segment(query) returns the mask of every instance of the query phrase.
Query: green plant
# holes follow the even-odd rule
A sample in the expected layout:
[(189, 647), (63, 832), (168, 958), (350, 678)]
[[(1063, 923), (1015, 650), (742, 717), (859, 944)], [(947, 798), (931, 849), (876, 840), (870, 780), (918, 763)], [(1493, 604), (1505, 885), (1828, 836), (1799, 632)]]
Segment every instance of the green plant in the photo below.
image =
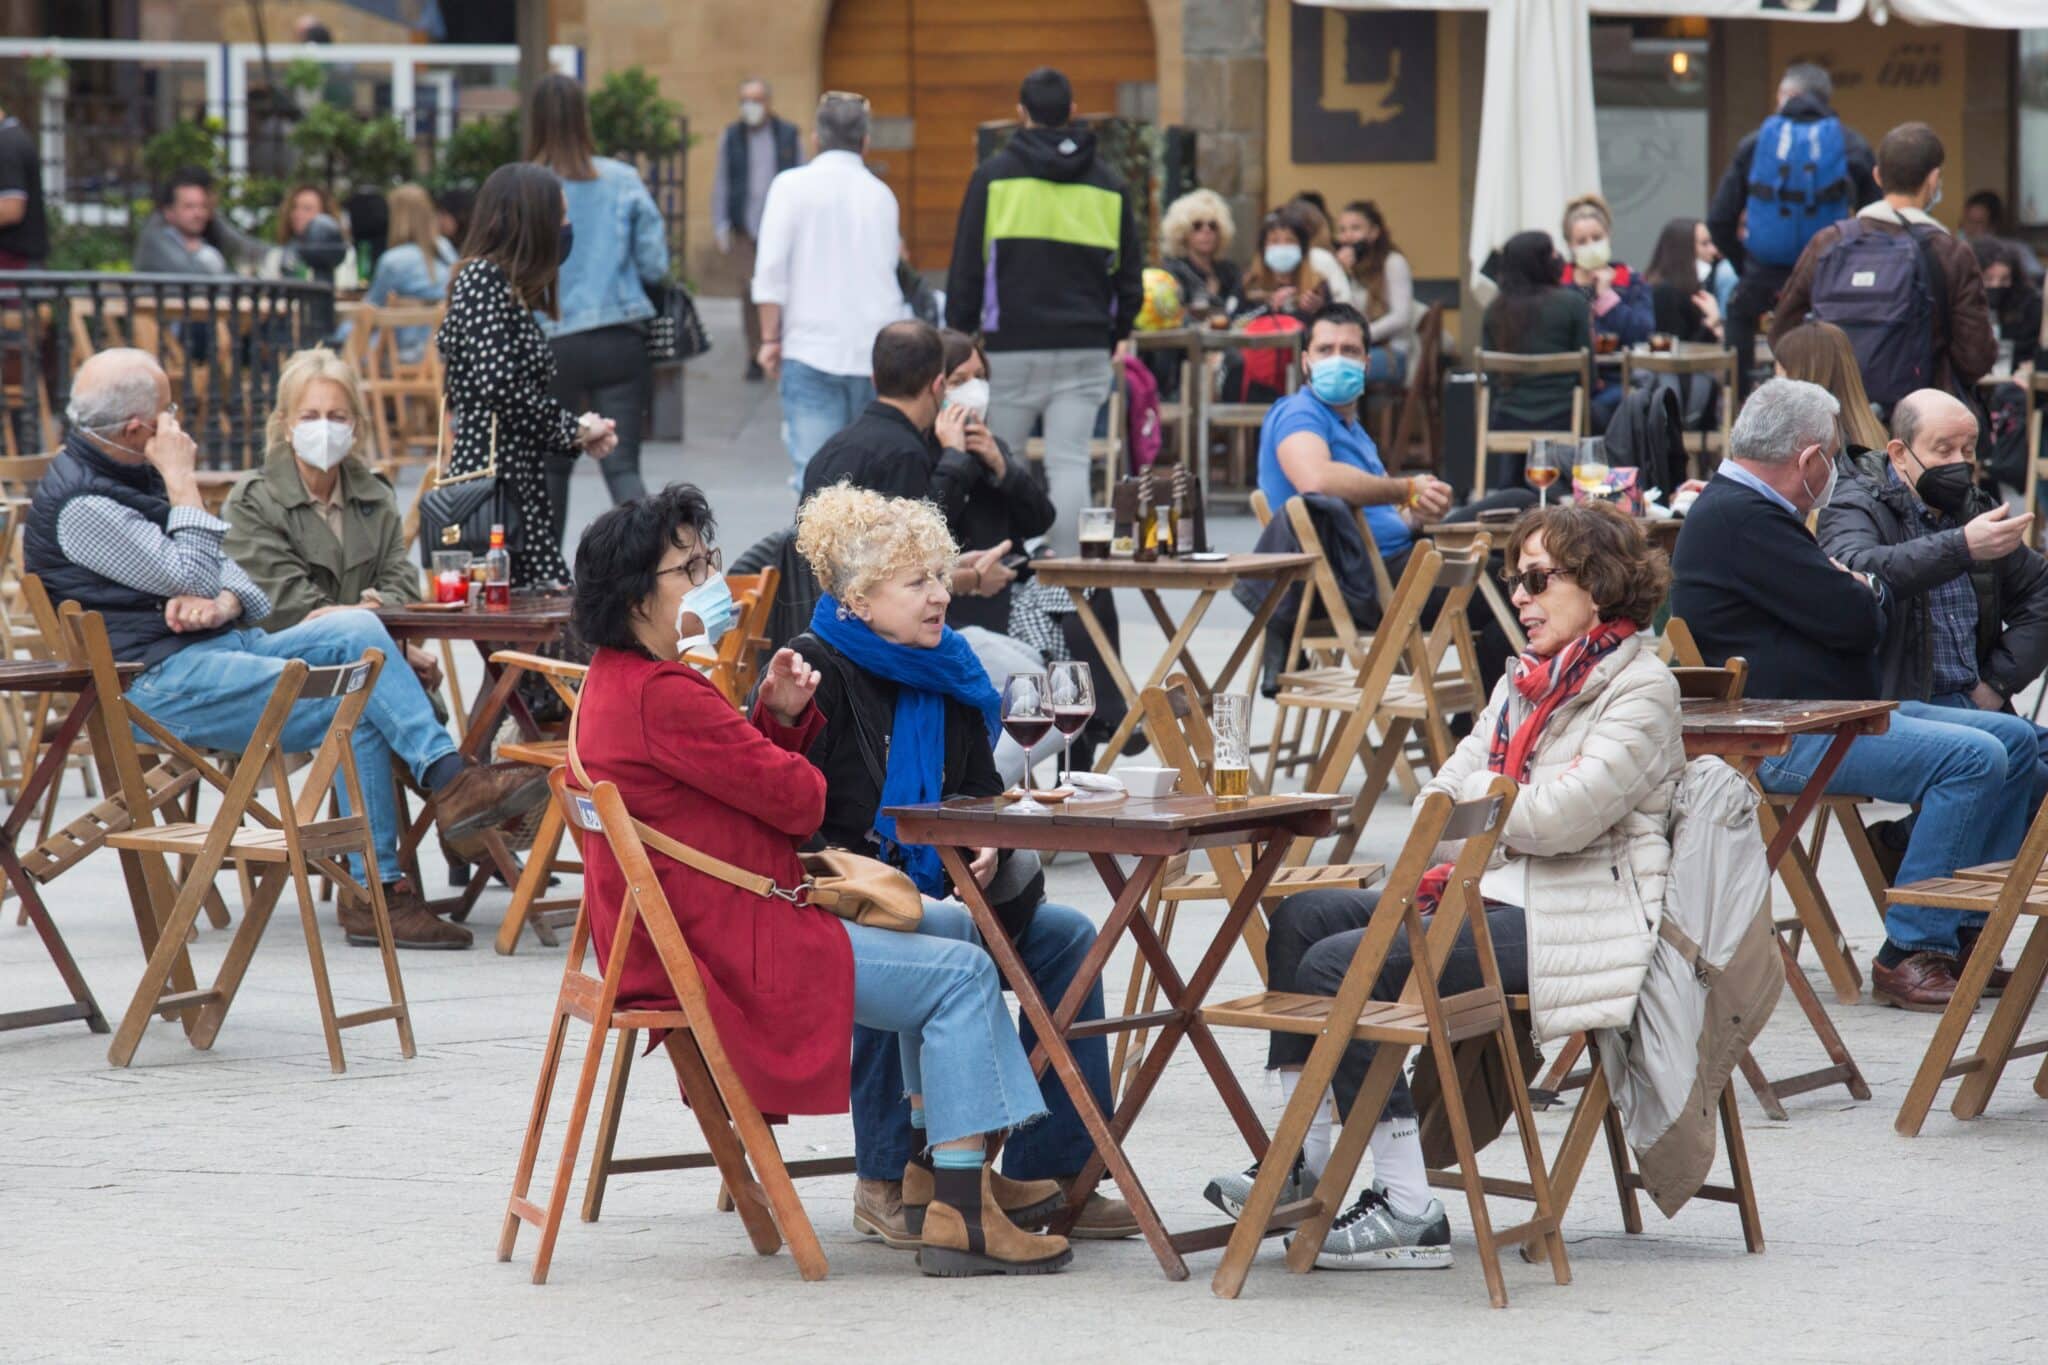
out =
[(346, 183), (351, 191), (387, 189), (410, 171), (414, 151), (401, 122), (395, 116), (364, 120), (350, 111), (323, 103), (316, 103), (306, 109), (286, 140), (297, 156), (297, 167), (302, 177), (334, 187)]
[(635, 66), (609, 74), (588, 99), (594, 140), (600, 153), (628, 159), (661, 157), (681, 148), (681, 104), (661, 97), (657, 80), (641, 67)]
[(358, 136), (358, 121), (350, 111), (322, 102), (317, 102), (305, 109), (286, 139), (297, 159), (295, 170), (303, 177), (332, 185), (346, 169), (349, 152)]
[(302, 95), (316, 94), (322, 90), (326, 80), (326, 71), (321, 63), (311, 58), (299, 58), (291, 61), (284, 69), (281, 80), (286, 89)]
[(79, 225), (65, 220), (62, 215), (52, 215), (50, 221), (50, 251), (44, 268), (54, 271), (84, 271), (125, 272), (130, 268), (132, 233), (124, 227)]
[(348, 158), (348, 178), (352, 191), (380, 191), (392, 187), (412, 173), (415, 162), (415, 148), (400, 119), (393, 115), (369, 120), (358, 125), (358, 132)]
[(145, 141), (142, 152), (143, 166), (154, 181), (162, 182), (181, 169), (195, 167), (217, 175), (223, 170), (225, 161), (222, 122), (217, 118), (210, 117), (202, 121), (189, 121), (172, 124)]
[(42, 54), (28, 58), (25, 67), (29, 82), (38, 87), (46, 85), (53, 81), (64, 81), (68, 79), (70, 68), (65, 60), (53, 54)]
[(509, 112), (502, 115), (474, 118), (459, 124), (440, 149), (437, 162), (430, 177), (430, 188), (439, 191), (454, 188), (477, 188), (497, 167), (519, 159), (517, 114)]

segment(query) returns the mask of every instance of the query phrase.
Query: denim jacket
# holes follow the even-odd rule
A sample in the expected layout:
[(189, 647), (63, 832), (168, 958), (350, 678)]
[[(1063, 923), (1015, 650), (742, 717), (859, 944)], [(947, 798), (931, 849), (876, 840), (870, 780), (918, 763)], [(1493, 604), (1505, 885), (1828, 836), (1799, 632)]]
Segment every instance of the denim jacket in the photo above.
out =
[[(436, 263), (430, 274), (423, 253), (417, 245), (409, 242), (393, 246), (378, 257), (365, 299), (370, 306), (384, 306), (394, 298), (412, 301), (441, 301), (445, 296), (457, 253), (447, 239), (437, 239)], [(423, 353), (431, 329), (423, 326), (396, 329), (400, 358), (409, 363), (417, 361)]]
[(551, 338), (649, 318), (655, 311), (644, 286), (665, 279), (670, 265), (663, 219), (636, 170), (621, 161), (594, 157), (595, 179), (563, 182), (570, 223), (574, 226), (574, 247), (558, 276), (559, 321), (535, 314), (544, 334)]

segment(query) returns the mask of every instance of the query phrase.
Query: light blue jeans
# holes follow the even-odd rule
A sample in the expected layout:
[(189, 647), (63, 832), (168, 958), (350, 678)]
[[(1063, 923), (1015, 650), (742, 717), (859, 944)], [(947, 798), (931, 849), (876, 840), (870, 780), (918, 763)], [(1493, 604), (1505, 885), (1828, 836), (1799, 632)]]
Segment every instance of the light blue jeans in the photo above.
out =
[[(395, 753), (419, 781), (433, 762), (457, 749), (454, 740), (435, 716), (423, 688), (381, 622), (369, 610), (349, 610), (308, 621), (273, 634), (254, 628), (233, 631), (188, 646), (143, 672), (128, 689), (127, 700), (193, 747), (239, 751), (247, 743), (287, 662), (296, 658), (316, 667), (351, 662), (373, 647), (385, 653), (385, 663), (351, 739), (381, 879), (399, 877), (396, 798), (392, 788), (391, 759)], [(341, 699), (295, 705), (280, 738), (286, 752), (310, 752), (318, 747)], [(149, 737), (137, 728), (137, 739), (149, 743)]]
[[(971, 920), (963, 937), (958, 920), (968, 920), (963, 908), (927, 900), (925, 918), (915, 935), (846, 922), (854, 960), (854, 1021), (865, 1028), (895, 1034), (901, 1067), (901, 1090), (891, 1098), (900, 1109), (903, 1094), (921, 1095), (926, 1119), (924, 1141), (932, 1144), (1019, 1128), (1048, 1112), (1009, 1013), (996, 965), (972, 936)], [(903, 1163), (899, 1161), (886, 1178), (899, 1178)]]
[(783, 417), (782, 432), (799, 487), (807, 464), (826, 441), (852, 423), (876, 397), (870, 375), (841, 375), (821, 370), (785, 357), (781, 363), (778, 385)]
[[(1885, 734), (1855, 739), (1826, 789), (1920, 807), (1898, 874), (1899, 883), (1952, 876), (1957, 869), (2015, 855), (2027, 825), (2041, 750), (2034, 725), (2014, 715), (1902, 701)], [(1912, 905), (1892, 905), (1885, 914), (1887, 938), (1905, 952), (1925, 950), (1954, 955), (1959, 951), (1958, 929), (1982, 925), (1984, 914)], [(1785, 793), (1800, 791), (1831, 742), (1827, 735), (1797, 737), (1787, 755), (1763, 762), (1757, 777), (1767, 791)]]
[(1043, 424), (1044, 466), (1050, 498), (1058, 515), (1046, 538), (1060, 555), (1078, 555), (1078, 511), (1090, 504), (1091, 442), (1098, 413), (1109, 397), (1114, 377), (1112, 356), (1105, 347), (1002, 352), (991, 358), (988, 429), (1006, 447), (1022, 456), (1035, 424)]

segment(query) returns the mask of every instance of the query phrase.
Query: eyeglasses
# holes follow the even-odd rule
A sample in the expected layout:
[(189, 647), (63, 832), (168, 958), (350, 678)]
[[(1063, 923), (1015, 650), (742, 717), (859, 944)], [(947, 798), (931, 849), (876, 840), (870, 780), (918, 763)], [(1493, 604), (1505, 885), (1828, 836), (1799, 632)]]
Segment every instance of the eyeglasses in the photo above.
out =
[(1211, 230), (1218, 230), (1220, 225), (1214, 220), (1197, 220), (1190, 224), (1190, 231)]
[[(179, 403), (171, 402), (161, 409), (156, 419), (149, 419), (153, 422), (167, 416), (174, 421), (178, 420), (180, 413)], [(85, 430), (99, 433), (103, 435), (119, 431), (129, 424), (125, 421), (105, 426), (81, 428)], [(144, 419), (128, 419), (132, 420), (146, 420)]]
[(1546, 591), (1552, 578), (1570, 578), (1574, 576), (1568, 571), (1555, 568), (1534, 568), (1517, 573), (1502, 575), (1502, 581), (1511, 597), (1519, 589), (1525, 589), (1532, 598), (1540, 596)]
[(705, 553), (694, 556), (679, 565), (666, 569), (657, 570), (655, 576), (659, 577), (674, 574), (685, 574), (692, 586), (702, 586), (713, 573), (722, 573), (722, 551), (714, 548)]

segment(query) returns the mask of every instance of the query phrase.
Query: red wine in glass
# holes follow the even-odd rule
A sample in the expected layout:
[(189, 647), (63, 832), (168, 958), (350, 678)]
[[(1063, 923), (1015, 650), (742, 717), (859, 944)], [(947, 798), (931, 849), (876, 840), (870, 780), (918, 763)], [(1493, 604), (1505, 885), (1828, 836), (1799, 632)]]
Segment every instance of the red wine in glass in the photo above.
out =
[(1028, 753), (1036, 745), (1052, 730), (1054, 721), (1050, 716), (1039, 715), (1035, 716), (1010, 716), (1003, 719), (1003, 726), (1009, 737)]
[(1094, 706), (1064, 706), (1056, 705), (1053, 709), (1053, 723), (1061, 735), (1070, 739), (1085, 727), (1094, 714)]

